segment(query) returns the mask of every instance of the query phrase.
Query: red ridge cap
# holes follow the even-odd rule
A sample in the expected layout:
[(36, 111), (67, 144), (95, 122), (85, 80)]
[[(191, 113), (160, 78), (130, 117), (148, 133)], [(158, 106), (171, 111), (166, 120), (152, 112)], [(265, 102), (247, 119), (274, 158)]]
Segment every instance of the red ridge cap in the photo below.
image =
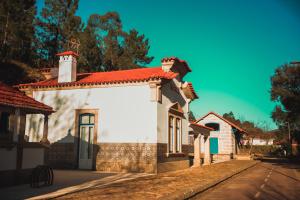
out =
[(80, 56), (76, 53), (72, 51), (67, 51), (59, 53), (55, 54), (58, 56), (72, 55), (76, 57), (78, 57)]
[(213, 131), (215, 130), (213, 128), (202, 125), (195, 122), (190, 122), (190, 124), (203, 128)]
[(172, 72), (164, 72), (159, 66), (155, 68), (141, 68), (128, 70), (124, 70), (105, 72), (83, 73), (77, 74), (77, 81), (65, 83), (58, 83), (57, 78), (58, 77), (34, 83), (24, 84), (20, 84), (16, 87), (29, 87), (27, 86), (36, 87), (44, 87), (67, 86), (77, 86), (81, 85), (102, 84), (106, 84), (123, 83), (132, 82), (147, 81), (155, 79), (167, 79), (169, 80), (175, 78), (179, 74)]
[(234, 127), (240, 131), (241, 132), (247, 133), (246, 132), (246, 131), (240, 127), (233, 123), (221, 116), (216, 113), (211, 111), (211, 112), (208, 113), (199, 119), (195, 121), (197, 123), (209, 115), (212, 114), (216, 116), (230, 125)]

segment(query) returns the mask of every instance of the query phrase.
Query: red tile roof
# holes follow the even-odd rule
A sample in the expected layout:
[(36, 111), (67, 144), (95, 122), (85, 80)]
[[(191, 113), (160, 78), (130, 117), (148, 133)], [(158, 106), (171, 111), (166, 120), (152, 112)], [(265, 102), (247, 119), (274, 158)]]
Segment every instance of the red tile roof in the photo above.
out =
[(241, 132), (246, 133), (246, 131), (242, 129), (242, 128), (231, 122), (223, 117), (219, 115), (214, 112), (209, 112), (209, 113), (197, 120), (196, 119), (196, 123), (197, 123), (209, 115), (212, 114), (216, 116), (227, 123)]
[(23, 108), (33, 110), (38, 113), (42, 113), (44, 112), (49, 113), (54, 112), (52, 108), (42, 103), (37, 101), (32, 98), (25, 95), (24, 93), (17, 90), (0, 82), (0, 105), (9, 106), (17, 108)]
[(199, 98), (195, 91), (193, 86), (192, 83), (189, 82), (188, 85), (189, 88), (197, 100)]
[(55, 55), (59, 56), (72, 55), (76, 57), (78, 57), (80, 56), (76, 53), (72, 51), (64, 51), (66, 52), (62, 52)]
[(65, 83), (58, 83), (57, 78), (58, 77), (39, 82), (26, 84), (21, 84), (17, 86), (21, 88), (30, 86), (35, 88), (36, 87), (46, 87), (69, 86), (87, 85), (102, 84), (121, 83), (132, 82), (145, 81), (159, 79), (171, 79), (175, 78), (178, 74), (173, 72), (164, 72), (159, 66), (155, 68), (141, 68), (137, 69), (125, 70), (107, 72), (103, 72), (85, 73), (77, 74), (77, 81)]

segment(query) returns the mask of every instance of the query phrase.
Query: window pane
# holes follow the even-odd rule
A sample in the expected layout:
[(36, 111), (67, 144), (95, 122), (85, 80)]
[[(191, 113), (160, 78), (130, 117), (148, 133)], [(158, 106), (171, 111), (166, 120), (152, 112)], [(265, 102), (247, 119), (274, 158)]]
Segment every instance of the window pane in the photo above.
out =
[(94, 131), (93, 127), (89, 127), (89, 131), (88, 142), (88, 159), (91, 159), (92, 158), (93, 148), (93, 131)]
[(89, 115), (81, 115), (81, 122), (79, 123), (84, 124), (89, 124)]
[(81, 127), (80, 145), (80, 158), (83, 159), (87, 158), (87, 144), (86, 131), (86, 127)]
[(177, 118), (176, 121), (176, 140), (177, 138), (176, 145), (176, 151), (179, 152), (181, 151), (181, 132), (180, 127), (181, 129), (180, 124), (180, 119)]
[(219, 131), (220, 125), (217, 123), (208, 123), (204, 125), (206, 126), (214, 129), (214, 131)]
[(94, 124), (94, 115), (90, 115), (90, 124)]
[(174, 131), (173, 127), (174, 119), (171, 115), (169, 118), (169, 152), (173, 152), (174, 146)]

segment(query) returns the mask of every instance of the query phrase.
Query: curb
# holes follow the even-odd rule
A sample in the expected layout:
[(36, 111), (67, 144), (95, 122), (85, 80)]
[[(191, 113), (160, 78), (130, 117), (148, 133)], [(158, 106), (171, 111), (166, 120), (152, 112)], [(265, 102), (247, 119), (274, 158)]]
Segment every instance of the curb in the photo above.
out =
[(260, 161), (256, 161), (256, 162), (250, 165), (240, 169), (233, 173), (221, 178), (217, 180), (207, 184), (203, 186), (196, 186), (188, 189), (184, 191), (181, 190), (176, 192), (172, 194), (170, 194), (166, 197), (162, 197), (162, 199), (171, 200), (179, 200), (192, 198), (194, 196), (214, 187), (219, 184), (225, 181), (242, 172), (252, 167), (253, 167), (259, 163), (260, 163)]

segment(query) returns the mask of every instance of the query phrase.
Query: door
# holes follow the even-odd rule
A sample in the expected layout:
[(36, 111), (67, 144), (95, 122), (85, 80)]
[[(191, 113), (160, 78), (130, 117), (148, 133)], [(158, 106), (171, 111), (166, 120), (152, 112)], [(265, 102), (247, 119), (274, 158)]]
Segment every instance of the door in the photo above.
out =
[(213, 154), (218, 154), (218, 138), (210, 138), (210, 153)]
[(79, 164), (79, 169), (93, 169), (93, 152), (94, 136), (94, 132), (95, 118), (94, 114), (81, 114), (79, 117)]

